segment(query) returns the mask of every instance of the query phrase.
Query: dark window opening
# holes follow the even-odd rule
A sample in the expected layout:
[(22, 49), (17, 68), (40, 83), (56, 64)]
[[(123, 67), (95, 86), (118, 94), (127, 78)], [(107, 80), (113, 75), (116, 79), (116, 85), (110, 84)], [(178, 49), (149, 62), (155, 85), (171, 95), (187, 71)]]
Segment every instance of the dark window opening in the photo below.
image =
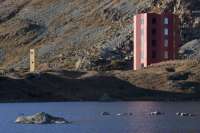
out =
[(155, 35), (156, 33), (156, 29), (152, 29), (152, 34)]
[(152, 24), (156, 24), (157, 22), (156, 18), (152, 18)]
[(157, 41), (156, 40), (152, 40), (152, 47), (156, 47), (157, 45)]
[(156, 51), (152, 51), (152, 58), (155, 59), (156, 57)]

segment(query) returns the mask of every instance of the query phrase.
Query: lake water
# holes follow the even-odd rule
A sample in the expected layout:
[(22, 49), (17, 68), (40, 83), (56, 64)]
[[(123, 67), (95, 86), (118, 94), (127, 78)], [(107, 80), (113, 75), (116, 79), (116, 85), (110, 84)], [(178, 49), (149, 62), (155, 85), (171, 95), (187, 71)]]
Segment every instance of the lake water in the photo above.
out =
[[(58, 103), (32, 103), (0, 104), (0, 133), (200, 133), (200, 102), (119, 102), (109, 103), (87, 102), (60, 102)], [(46, 112), (56, 116), (64, 117), (68, 120), (73, 121), (73, 124), (61, 125), (20, 125), (14, 123), (16, 117), (23, 113), (26, 115), (31, 115), (38, 112)], [(188, 112), (198, 115), (195, 117), (180, 117), (176, 116), (176, 112)], [(165, 113), (165, 115), (157, 116), (149, 116), (148, 113), (157, 110)], [(118, 116), (115, 114), (122, 113), (127, 113), (133, 112), (133, 116)], [(112, 116), (102, 116), (101, 113), (105, 111), (110, 112)]]

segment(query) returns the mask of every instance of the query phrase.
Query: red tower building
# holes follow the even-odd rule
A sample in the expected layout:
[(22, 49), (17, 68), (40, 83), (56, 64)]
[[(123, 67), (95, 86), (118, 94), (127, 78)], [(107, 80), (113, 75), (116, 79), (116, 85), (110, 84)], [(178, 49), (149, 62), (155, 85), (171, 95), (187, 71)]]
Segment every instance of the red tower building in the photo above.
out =
[(134, 70), (137, 70), (146, 67), (151, 64), (161, 62), (161, 61), (172, 60), (176, 59), (178, 50), (178, 48), (180, 45), (180, 37), (179, 24), (179, 20), (177, 16), (173, 14), (169, 13), (158, 14), (154, 13), (142, 13), (144, 14), (139, 14), (134, 16)]

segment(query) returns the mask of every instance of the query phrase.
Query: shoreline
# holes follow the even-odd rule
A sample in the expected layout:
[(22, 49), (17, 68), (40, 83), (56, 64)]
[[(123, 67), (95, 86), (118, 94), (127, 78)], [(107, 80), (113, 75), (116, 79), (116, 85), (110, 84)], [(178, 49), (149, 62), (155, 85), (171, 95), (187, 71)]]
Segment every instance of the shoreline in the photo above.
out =
[(92, 101), (86, 100), (9, 100), (5, 101), (7, 100), (0, 101), (0, 104), (16, 103), (60, 103), (64, 102), (68, 103), (72, 102), (77, 103), (89, 103), (87, 102), (96, 103), (110, 103), (125, 102), (200, 102), (200, 98), (196, 99), (190, 98), (192, 99), (176, 99), (178, 100), (170, 99), (141, 99), (129, 100), (125, 100), (107, 101), (91, 100)]
[[(91, 101), (99, 102), (120, 101), (200, 101), (200, 82), (199, 78), (200, 72), (200, 62), (196, 61), (181, 60), (181, 61), (162, 62), (162, 63), (153, 65), (146, 69), (137, 71), (127, 70), (128, 71), (117, 70), (101, 72), (95, 71), (86, 71), (84, 72), (80, 71), (58, 70), (52, 70), (35, 73), (11, 73), (5, 76), (0, 76), (0, 103), (7, 102), (39, 102), (76, 101), (80, 102)], [(172, 71), (169, 71), (169, 67)]]

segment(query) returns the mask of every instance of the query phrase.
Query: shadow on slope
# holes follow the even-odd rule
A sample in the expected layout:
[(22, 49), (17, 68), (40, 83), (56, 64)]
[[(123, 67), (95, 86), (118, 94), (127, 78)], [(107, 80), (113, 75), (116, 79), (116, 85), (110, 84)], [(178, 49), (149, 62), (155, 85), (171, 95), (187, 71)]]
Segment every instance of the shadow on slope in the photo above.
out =
[[(3, 102), (29, 101), (98, 101), (102, 96), (106, 94), (110, 97), (115, 100), (122, 100), (126, 101), (131, 100), (186, 100), (194, 98), (194, 99), (200, 97), (197, 95), (172, 93), (153, 90), (149, 90), (137, 87), (133, 85), (126, 81), (111, 76), (97, 75), (92, 76), (83, 78), (76, 78), (84, 74), (80, 72), (70, 72), (64, 71), (65, 74), (61, 75), (47, 72), (39, 74), (28, 74), (23, 78), (19, 79), (15, 79), (7, 77), (0, 77), (0, 100)], [(74, 77), (69, 75), (73, 74), (77, 75)]]

